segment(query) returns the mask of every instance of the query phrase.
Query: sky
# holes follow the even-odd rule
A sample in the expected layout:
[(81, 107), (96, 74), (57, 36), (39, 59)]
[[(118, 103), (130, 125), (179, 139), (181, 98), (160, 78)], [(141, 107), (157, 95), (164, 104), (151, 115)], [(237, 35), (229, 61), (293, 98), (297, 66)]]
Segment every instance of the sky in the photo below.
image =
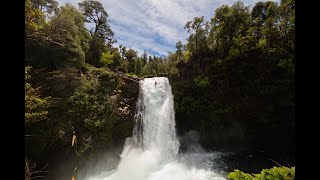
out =
[[(168, 55), (168, 52), (173, 52), (176, 50), (175, 45), (179, 40), (185, 45), (188, 34), (184, 27), (184, 25), (195, 17), (199, 17), (204, 16), (206, 20), (210, 20), (214, 13), (215, 9), (224, 4), (231, 5), (237, 0), (138, 0), (99, 0), (109, 15), (109, 21), (111, 28), (115, 34), (115, 38), (117, 41), (114, 46), (122, 45), (137, 51), (139, 56), (146, 50), (148, 55), (164, 57)], [(83, 0), (57, 0), (60, 6), (67, 2), (77, 7), (79, 6), (76, 4)], [(257, 1), (266, 1), (264, 0), (243, 0), (244, 4), (249, 5), (251, 9)], [(91, 25), (87, 25), (88, 29)]]

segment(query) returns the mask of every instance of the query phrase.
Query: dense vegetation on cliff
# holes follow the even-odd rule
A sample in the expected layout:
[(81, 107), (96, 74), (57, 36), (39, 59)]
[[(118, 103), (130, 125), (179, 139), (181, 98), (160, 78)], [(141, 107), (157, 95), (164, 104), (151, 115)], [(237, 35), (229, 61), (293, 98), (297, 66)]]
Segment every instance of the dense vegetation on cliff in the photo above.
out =
[(167, 58), (171, 61), (173, 56), (178, 59), (177, 68), (180, 76), (172, 76), (171, 80), (174, 92), (178, 126), (182, 132), (192, 129), (200, 130), (202, 144), (212, 147), (219, 145), (226, 146), (252, 145), (264, 148), (274, 145), (287, 147), (293, 143), (295, 95), (294, 87), (295, 61), (295, 1), (284, 0), (279, 4), (272, 2), (259, 2), (251, 10), (241, 2), (235, 3), (231, 6), (222, 6), (216, 10), (214, 15), (208, 22), (203, 18), (196, 17), (184, 26), (190, 34), (187, 44)]
[[(258, 3), (251, 9), (239, 1), (230, 6), (224, 5), (216, 9), (211, 20), (206, 20), (202, 17), (196, 17), (191, 21), (186, 23), (185, 28), (190, 34), (186, 44), (176, 42), (176, 51), (170, 53), (166, 58), (150, 56), (145, 52), (139, 57), (137, 52), (124, 46), (114, 47), (116, 40), (108, 19), (108, 14), (99, 1), (82, 1), (77, 8), (68, 3), (59, 7), (55, 0), (27, 0), (25, 8), (25, 60), (26, 68), (25, 101), (26, 159), (36, 162), (41, 166), (49, 162), (49, 168), (59, 161), (56, 157), (60, 156), (73, 162), (75, 158), (79, 162), (112, 146), (121, 145), (126, 137), (131, 136), (135, 103), (138, 92), (137, 79), (144, 77), (165, 75), (169, 77), (174, 92), (177, 127), (178, 133), (182, 135), (190, 130), (200, 131), (201, 144), (208, 148), (221, 147), (238, 147), (254, 145), (263, 148), (268, 148), (275, 144), (287, 147), (293, 143), (295, 96), (294, 86), (295, 64), (295, 0), (282, 0), (280, 4), (271, 1)], [(71, 147), (71, 140), (75, 131), (77, 139), (77, 147)], [(90, 31), (85, 27), (85, 23), (92, 23), (93, 27)]]

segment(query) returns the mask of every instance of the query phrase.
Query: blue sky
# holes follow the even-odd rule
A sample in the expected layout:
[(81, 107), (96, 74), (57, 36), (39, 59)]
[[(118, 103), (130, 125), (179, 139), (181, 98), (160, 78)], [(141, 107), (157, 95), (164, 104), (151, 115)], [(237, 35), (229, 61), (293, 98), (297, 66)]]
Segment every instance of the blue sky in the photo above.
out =
[[(140, 56), (145, 49), (149, 55), (153, 56), (153, 55), (165, 57), (170, 52), (174, 52), (176, 42), (180, 41), (185, 44), (188, 34), (184, 27), (185, 23), (197, 16), (199, 17), (204, 16), (207, 21), (213, 16), (215, 9), (224, 4), (231, 5), (237, 0), (138, 0), (99, 0), (102, 4), (109, 15), (110, 25), (115, 34), (115, 38), (119, 41), (114, 46), (123, 45), (136, 50)], [(81, 2), (83, 0), (57, 0), (61, 6), (67, 2), (72, 4), (78, 7), (77, 3)], [(260, 0), (244, 0), (243, 2), (251, 8)]]

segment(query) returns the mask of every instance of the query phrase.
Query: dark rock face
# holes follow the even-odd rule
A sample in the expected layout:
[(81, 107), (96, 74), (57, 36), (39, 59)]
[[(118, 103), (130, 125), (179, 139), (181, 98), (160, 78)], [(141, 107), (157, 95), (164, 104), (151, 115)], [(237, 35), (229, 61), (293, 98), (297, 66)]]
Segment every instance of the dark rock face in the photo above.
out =
[(120, 117), (121, 119), (125, 120), (129, 120), (133, 121), (134, 116), (136, 108), (136, 103), (138, 98), (139, 92), (139, 85), (138, 81), (134, 81), (126, 79), (123, 79), (123, 82), (121, 82), (121, 86), (118, 91), (117, 93), (118, 99), (118, 104), (117, 113)]
[(113, 133), (113, 140), (115, 144), (116, 145), (122, 147), (127, 137), (131, 137), (134, 125), (134, 118), (136, 109), (136, 105), (139, 93), (139, 81), (137, 80), (133, 80), (130, 78), (126, 78), (122, 77), (118, 88), (115, 90), (114, 95), (111, 96), (115, 102), (116, 106), (114, 110), (115, 110), (116, 117), (117, 121), (114, 126)]

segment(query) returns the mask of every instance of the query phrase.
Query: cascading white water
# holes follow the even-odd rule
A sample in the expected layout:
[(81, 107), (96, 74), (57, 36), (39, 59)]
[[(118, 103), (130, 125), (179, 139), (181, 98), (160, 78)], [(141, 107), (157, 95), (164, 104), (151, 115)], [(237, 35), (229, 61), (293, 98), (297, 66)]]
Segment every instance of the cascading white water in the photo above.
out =
[(135, 118), (136, 124), (133, 135), (134, 142), (139, 144), (144, 150), (157, 151), (161, 153), (161, 157), (165, 159), (169, 159), (174, 157), (177, 155), (179, 147), (179, 142), (176, 137), (173, 101), (173, 97), (170, 85), (167, 78), (159, 77), (157, 78), (147, 78), (140, 82), (140, 93), (137, 108), (138, 109), (137, 114)]
[(121, 160), (116, 170), (104, 173), (96, 177), (89, 178), (89, 180), (172, 180), (226, 180), (212, 170), (213, 160), (216, 156), (215, 154), (205, 153), (184, 154), (178, 155), (179, 146), (179, 142), (176, 136), (175, 127), (175, 117), (173, 97), (170, 84), (167, 78), (163, 77), (155, 77), (153, 78), (146, 78), (140, 82), (140, 92), (137, 107), (137, 112), (135, 118), (135, 125), (132, 138), (127, 138), (121, 156)]

